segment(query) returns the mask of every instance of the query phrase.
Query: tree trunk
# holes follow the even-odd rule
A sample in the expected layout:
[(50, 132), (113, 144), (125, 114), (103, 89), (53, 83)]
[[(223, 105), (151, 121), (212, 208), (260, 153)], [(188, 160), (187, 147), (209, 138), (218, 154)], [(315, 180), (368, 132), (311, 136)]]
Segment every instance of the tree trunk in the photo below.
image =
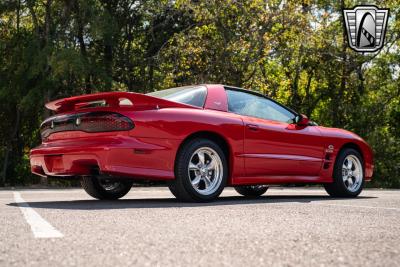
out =
[(17, 15), (16, 13), (17, 17), (17, 33), (19, 33), (20, 25), (20, 14), (21, 4), (21, 0), (18, 0), (17, 7)]
[(108, 77), (105, 84), (105, 89), (107, 90), (111, 90), (112, 86), (112, 81), (113, 73), (112, 68), (113, 54), (113, 50), (112, 45), (106, 43), (105, 41), (104, 48), (104, 56), (105, 68), (106, 74)]
[(7, 144), (5, 152), (4, 158), (1, 175), (1, 185), (4, 186), (6, 182), (7, 170), (8, 169), (10, 152), (12, 151), (14, 141), (17, 137), (20, 123), (20, 111), (17, 107), (16, 112), (16, 118), (13, 131), (12, 132), (9, 142)]
[(83, 25), (83, 21), (82, 19), (78, 0), (76, 0), (74, 4), (75, 4), (75, 11), (77, 19), (78, 28), (77, 37), (79, 44), (80, 48), (80, 52), (85, 64), (85, 68), (87, 73), (85, 75), (85, 93), (91, 93), (91, 84), (90, 77), (91, 75), (89, 69), (89, 63), (87, 54), (86, 47), (84, 40)]
[(307, 84), (305, 88), (306, 96), (306, 105), (307, 103), (306, 110), (306, 114), (310, 119), (312, 111), (314, 110), (314, 106), (312, 104), (312, 98), (313, 98), (310, 92), (311, 83), (314, 75), (313, 71), (309, 72), (308, 71), (308, 75)]
[(9, 154), (10, 150), (9, 146), (7, 145), (5, 152), (4, 150), (4, 155), (1, 177), (1, 186), (5, 186), (6, 178), (7, 174), (7, 170), (9, 158)]
[(149, 74), (148, 89), (150, 90), (146, 90), (146, 86), (145, 89), (144, 93), (151, 92), (154, 90), (154, 61), (151, 57), (149, 64), (150, 62), (149, 67)]
[(45, 42), (45, 46), (47, 46), (49, 44), (51, 31), (51, 19), (52, 21), (51, 14), (51, 8), (52, 0), (48, 0), (46, 3), (45, 8), (45, 39), (44, 37)]
[(36, 14), (36, 12), (34, 10), (34, 5), (35, 1), (29, 0), (27, 0), (27, 5), (32, 17), (32, 20), (35, 32), (37, 35), (38, 37), (40, 34), (40, 32), (38, 20)]
[[(111, 33), (106, 33), (103, 40), (104, 44), (103, 53), (104, 51), (104, 66), (107, 77), (105, 84), (105, 88), (107, 91), (111, 90), (112, 86), (113, 74), (113, 65), (112, 67), (113, 61), (113, 34)], [(115, 13), (114, 11), (115, 3), (111, 1), (105, 1), (105, 8), (109, 15), (109, 17), (113, 18)]]
[[(346, 88), (347, 72), (347, 66), (346, 68), (347, 60), (347, 55), (346, 51), (347, 47), (347, 38), (346, 33), (343, 29), (342, 38), (342, 46), (341, 50), (342, 66), (340, 83), (340, 87), (338, 88), (338, 92), (334, 96), (332, 104), (332, 119), (333, 127), (339, 127), (339, 128), (343, 126), (343, 120), (342, 118), (344, 114), (342, 114), (342, 104), (344, 92)], [(345, 8), (344, 1), (345, 0), (341, 0), (341, 9)]]

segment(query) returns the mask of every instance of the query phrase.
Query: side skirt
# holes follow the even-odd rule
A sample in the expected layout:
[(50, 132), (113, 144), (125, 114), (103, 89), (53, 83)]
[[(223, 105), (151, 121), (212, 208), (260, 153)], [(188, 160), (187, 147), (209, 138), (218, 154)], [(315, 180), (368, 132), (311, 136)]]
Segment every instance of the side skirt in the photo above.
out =
[(325, 183), (333, 181), (330, 179), (323, 179), (322, 177), (318, 176), (262, 176), (258, 176), (256, 177), (233, 177), (232, 180), (232, 185), (241, 185), (264, 184), (277, 184), (298, 183)]

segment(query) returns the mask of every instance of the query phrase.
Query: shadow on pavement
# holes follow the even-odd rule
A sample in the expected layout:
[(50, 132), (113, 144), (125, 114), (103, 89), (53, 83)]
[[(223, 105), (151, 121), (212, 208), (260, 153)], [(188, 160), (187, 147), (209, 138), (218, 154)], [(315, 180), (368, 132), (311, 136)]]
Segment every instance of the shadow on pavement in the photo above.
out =
[[(159, 198), (137, 199), (124, 199), (112, 201), (86, 200), (58, 201), (25, 202), (33, 208), (76, 210), (96, 210), (119, 209), (130, 209), (153, 208), (170, 208), (201, 207), (214, 206), (237, 205), (266, 204), (287, 203), (309, 203), (316, 201), (349, 200), (344, 198), (333, 198), (328, 196), (312, 195), (301, 196), (285, 195), (281, 195), (277, 196), (264, 196), (254, 199), (247, 199), (243, 197), (237, 196), (220, 197), (217, 201), (205, 203), (188, 203), (180, 202), (174, 198)], [(375, 197), (370, 197), (360, 196), (355, 199), (364, 199), (377, 198)], [(18, 206), (18, 203), (9, 203), (8, 206)]]

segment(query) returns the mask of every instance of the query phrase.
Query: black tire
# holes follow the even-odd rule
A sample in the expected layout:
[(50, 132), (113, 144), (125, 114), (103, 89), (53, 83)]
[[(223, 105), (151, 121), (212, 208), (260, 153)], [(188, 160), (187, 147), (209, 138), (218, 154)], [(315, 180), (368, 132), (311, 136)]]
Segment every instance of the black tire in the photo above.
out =
[[(130, 190), (132, 186), (133, 182), (129, 180), (115, 181), (110, 180), (105, 180), (97, 176), (84, 176), (81, 180), (81, 184), (83, 188), (88, 194), (94, 198), (101, 200), (115, 200), (120, 198), (126, 195)], [(110, 183), (115, 183), (115, 188), (108, 188), (104, 185), (107, 181)]]
[(170, 191), (175, 198), (178, 198), (178, 196), (176, 192), (175, 187), (173, 182), (170, 182), (168, 185), (168, 187)]
[[(175, 179), (169, 183), (169, 188), (171, 192), (178, 200), (186, 202), (205, 202), (215, 200), (221, 193), (225, 187), (228, 175), (228, 168), (225, 154), (219, 146), (214, 142), (210, 140), (201, 138), (197, 138), (188, 141), (182, 146), (177, 155), (175, 165)], [(188, 167), (193, 154), (200, 148), (209, 148), (215, 151), (221, 161), (222, 167), (222, 174), (220, 178), (220, 183), (216, 185), (215, 190), (209, 194), (201, 194), (192, 186), (190, 174), (188, 172)]]
[[(364, 184), (364, 164), (363, 159), (361, 155), (357, 150), (350, 148), (344, 148), (337, 157), (334, 167), (333, 174), (333, 183), (324, 184), (325, 189), (328, 194), (333, 197), (343, 197), (347, 198), (356, 197), (360, 194), (363, 188)], [(359, 188), (353, 191), (348, 189), (346, 183), (343, 178), (342, 167), (345, 161), (348, 156), (352, 156), (356, 157), (359, 161), (361, 165), (362, 172), (361, 173), (361, 181), (356, 184), (359, 184)]]
[(233, 188), (240, 194), (245, 197), (252, 198), (260, 197), (262, 195), (268, 190), (268, 186), (237, 186)]

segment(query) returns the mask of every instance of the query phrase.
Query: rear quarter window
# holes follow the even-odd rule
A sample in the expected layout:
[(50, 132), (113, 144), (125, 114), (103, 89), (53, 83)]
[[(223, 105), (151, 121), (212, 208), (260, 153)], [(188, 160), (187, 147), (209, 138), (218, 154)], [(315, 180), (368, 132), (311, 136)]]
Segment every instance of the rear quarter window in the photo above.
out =
[(204, 105), (207, 93), (207, 88), (204, 86), (186, 86), (184, 87), (180, 87), (167, 89), (149, 93), (147, 95), (156, 97), (172, 101), (199, 107), (203, 107)]

